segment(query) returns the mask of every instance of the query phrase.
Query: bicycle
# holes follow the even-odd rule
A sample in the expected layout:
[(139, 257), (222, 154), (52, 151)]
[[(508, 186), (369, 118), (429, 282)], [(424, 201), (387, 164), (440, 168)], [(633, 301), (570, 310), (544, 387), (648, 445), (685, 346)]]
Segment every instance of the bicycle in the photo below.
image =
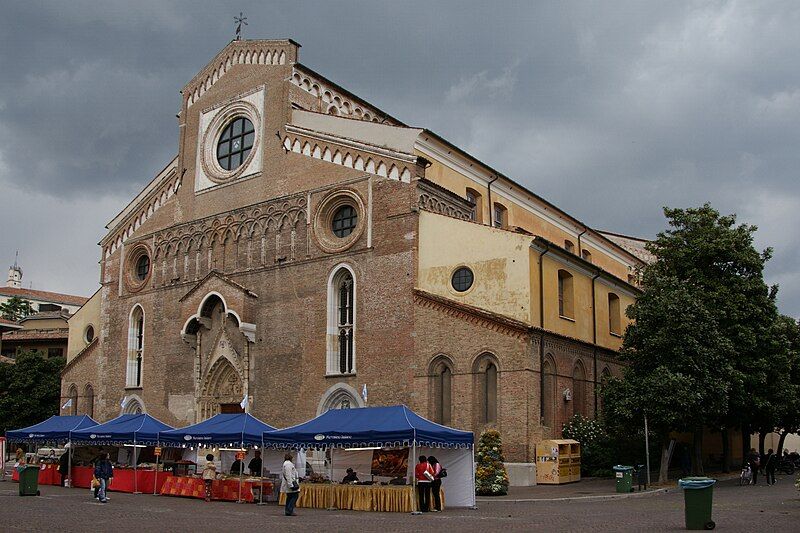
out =
[(739, 482), (740, 486), (746, 485), (750, 485), (752, 482), (752, 472), (751, 468), (749, 464), (745, 464), (745, 465), (742, 469)]

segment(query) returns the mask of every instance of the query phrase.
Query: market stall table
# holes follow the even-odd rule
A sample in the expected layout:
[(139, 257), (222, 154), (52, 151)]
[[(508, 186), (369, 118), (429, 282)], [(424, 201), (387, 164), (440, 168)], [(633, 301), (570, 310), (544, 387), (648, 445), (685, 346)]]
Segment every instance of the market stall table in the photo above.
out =
[[(154, 488), (161, 487), (167, 478), (172, 477), (172, 473), (160, 471), (126, 468), (114, 468), (112, 481), (108, 490), (119, 492), (134, 493), (136, 489), (140, 492), (152, 493)], [(134, 475), (137, 479), (134, 483)]]
[[(161, 488), (160, 494), (170, 496), (180, 496), (205, 499), (205, 487), (203, 479), (194, 477), (183, 477), (171, 476), (166, 478)], [(239, 501), (239, 479), (232, 478), (230, 479), (212, 480), (212, 499), (224, 501)], [(253, 489), (258, 487), (259, 479), (242, 480), (241, 492), (242, 500), (251, 503), (255, 501)], [(264, 480), (261, 484), (264, 495), (271, 494), (273, 489), (272, 483)]]
[[(414, 511), (416, 497), (413, 486), (375, 485), (349, 485), (318, 483), (300, 483), (300, 494), (296, 506), (303, 508), (314, 508), (325, 509), (334, 508), (342, 510), (372, 511), (383, 512), (404, 512), (408, 513)], [(284, 506), (286, 497), (285, 493), (281, 493), (279, 503)], [(440, 491), (443, 509), (445, 504), (444, 491)], [(433, 502), (431, 497), (431, 510), (433, 507)]]
[[(58, 464), (39, 464), (38, 485), (60, 485), (60, 474), (58, 471)], [(19, 481), (19, 474), (16, 468), (12, 470), (12, 481), (17, 482)]]

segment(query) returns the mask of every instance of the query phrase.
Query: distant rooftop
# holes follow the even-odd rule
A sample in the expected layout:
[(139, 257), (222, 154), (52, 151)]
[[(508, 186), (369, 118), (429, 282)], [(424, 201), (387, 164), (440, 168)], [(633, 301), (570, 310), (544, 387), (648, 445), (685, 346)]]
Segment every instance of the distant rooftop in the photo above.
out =
[(56, 303), (77, 306), (81, 306), (85, 304), (88, 298), (80, 296), (70, 295), (59, 293), (22, 288), (12, 287), (0, 287), (0, 296), (16, 297), (28, 300), (33, 300)]

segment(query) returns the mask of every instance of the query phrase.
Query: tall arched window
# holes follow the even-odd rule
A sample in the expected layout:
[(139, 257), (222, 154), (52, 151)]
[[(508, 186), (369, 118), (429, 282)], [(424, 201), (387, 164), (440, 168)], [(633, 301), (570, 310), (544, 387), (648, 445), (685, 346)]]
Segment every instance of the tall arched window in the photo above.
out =
[(494, 227), (501, 228), (506, 228), (508, 225), (508, 221), (507, 210), (502, 204), (498, 203), (494, 203), (493, 210), (493, 223)]
[(548, 356), (543, 363), (543, 394), (542, 417), (544, 426), (551, 428), (555, 427), (556, 399), (556, 378), (555, 365)]
[(582, 363), (578, 361), (575, 366), (573, 372), (572, 386), (573, 394), (573, 414), (579, 414), (585, 417), (587, 416), (586, 401), (586, 374)]
[(609, 330), (611, 334), (621, 335), (621, 324), (620, 301), (619, 297), (613, 293), (608, 293)]
[(143, 353), (144, 345), (144, 313), (140, 305), (136, 305), (131, 313), (129, 321), (128, 353), (127, 362), (126, 386), (130, 388), (137, 388), (142, 387)]
[(573, 289), (573, 276), (565, 270), (558, 270), (558, 287), (559, 309), (559, 315), (563, 317), (574, 318)]
[(336, 270), (330, 278), (328, 292), (328, 351), (327, 374), (348, 374), (355, 373), (355, 319), (356, 315), (355, 302), (355, 280), (349, 267), (343, 266)]
[(435, 422), (446, 425), (451, 423), (452, 403), (452, 369), (448, 360), (440, 359), (432, 365), (431, 373), (433, 406), (433, 414), (432, 418)]
[(479, 402), (479, 422), (483, 424), (492, 424), (497, 422), (498, 376), (497, 367), (492, 358), (487, 354), (478, 360), (476, 369), (477, 379), (477, 394)]
[(84, 413), (90, 417), (94, 417), (94, 396), (93, 387), (88, 383), (85, 388), (84, 394), (85, 400), (85, 406)]
[(69, 396), (69, 406), (66, 414), (73, 415), (77, 415), (78, 411), (78, 392), (76, 387), (74, 384), (70, 386), (68, 394)]

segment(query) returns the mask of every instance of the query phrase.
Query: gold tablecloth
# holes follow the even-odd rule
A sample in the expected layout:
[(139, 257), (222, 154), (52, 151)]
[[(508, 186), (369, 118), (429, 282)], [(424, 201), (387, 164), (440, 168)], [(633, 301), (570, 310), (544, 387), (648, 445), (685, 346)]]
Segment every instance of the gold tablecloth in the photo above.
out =
[[(417, 501), (413, 486), (364, 485), (352, 485), (301, 483), (300, 488), (300, 494), (296, 506), (303, 508), (316, 508), (325, 509), (332, 508), (365, 511), (392, 512), (412, 512), (412, 505)], [(281, 493), (279, 501), (281, 505), (285, 505), (286, 493)], [(440, 490), (441, 500), (443, 509), (445, 504), (444, 491)], [(431, 496), (431, 509), (433, 505), (433, 500)]]

